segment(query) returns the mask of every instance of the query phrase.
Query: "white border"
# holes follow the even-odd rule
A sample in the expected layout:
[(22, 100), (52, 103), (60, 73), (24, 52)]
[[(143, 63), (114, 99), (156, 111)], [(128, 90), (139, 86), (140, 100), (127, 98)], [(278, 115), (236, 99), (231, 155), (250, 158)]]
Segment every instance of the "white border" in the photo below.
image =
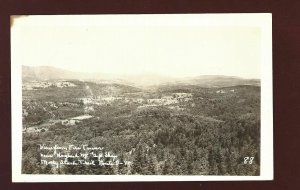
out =
[[(59, 24), (63, 25), (78, 26), (78, 23), (86, 25), (103, 25), (107, 26), (116, 25), (146, 25), (193, 26), (213, 26), (217, 27), (226, 26), (242, 26), (257, 27), (261, 28), (261, 48), (262, 52), (261, 61), (261, 169), (260, 176), (163, 176), (157, 175), (153, 176), (131, 175), (67, 175), (21, 174), (22, 142), (22, 92), (21, 69), (21, 64), (17, 62), (14, 56), (14, 48), (16, 43), (13, 38), (15, 30), (12, 27), (11, 34), (11, 88), (12, 100), (11, 104), (12, 116), (12, 182), (72, 182), (129, 181), (243, 181), (266, 180), (273, 180), (273, 109), (272, 86), (272, 15), (269, 13), (253, 13), (251, 14), (164, 14), (160, 15), (156, 14), (152, 15), (73, 15), (31, 16), (28, 17), (43, 25)], [(60, 17), (64, 17), (64, 22), (61, 21)], [(44, 22), (43, 18), (47, 18), (47, 22)], [(86, 22), (78, 22), (78, 20), (83, 20)]]

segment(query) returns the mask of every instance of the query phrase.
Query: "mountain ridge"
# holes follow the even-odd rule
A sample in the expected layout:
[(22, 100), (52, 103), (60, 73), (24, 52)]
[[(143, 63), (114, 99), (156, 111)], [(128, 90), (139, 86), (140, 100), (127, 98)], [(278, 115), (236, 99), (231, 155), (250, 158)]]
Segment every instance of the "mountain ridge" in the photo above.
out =
[(138, 87), (165, 85), (174, 85), (178, 84), (183, 85), (194, 85), (204, 87), (222, 87), (240, 85), (251, 85), (260, 86), (260, 79), (246, 79), (239, 77), (234, 76), (216, 75), (201, 75), (193, 77), (185, 77), (181, 78), (177, 77), (168, 77), (155, 74), (135, 75), (117, 75), (102, 73), (93, 73), (75, 72), (55, 67), (49, 66), (34, 66), (36, 67), (22, 65), (22, 79), (24, 82), (33, 81), (61, 80), (84, 80), (96, 82), (101, 83), (116, 83), (130, 85)]

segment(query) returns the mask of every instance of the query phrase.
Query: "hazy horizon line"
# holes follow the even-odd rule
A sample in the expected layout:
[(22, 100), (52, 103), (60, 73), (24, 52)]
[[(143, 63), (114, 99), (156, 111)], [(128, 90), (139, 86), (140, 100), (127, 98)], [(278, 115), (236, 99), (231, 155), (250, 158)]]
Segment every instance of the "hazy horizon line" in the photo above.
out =
[(250, 77), (252, 78), (238, 76), (234, 75), (218, 74), (204, 74), (185, 76), (177, 76), (163, 75), (159, 73), (150, 72), (142, 73), (122, 73), (124, 74), (116, 73), (109, 73), (97, 71), (93, 72), (83, 71), (77, 71), (69, 69), (67, 69), (55, 66), (47, 65), (38, 65), (33, 66), (27, 65), (22, 64), (22, 66), (30, 67), (34, 68), (41, 67), (49, 67), (57, 69), (75, 73), (88, 74), (99, 74), (99, 73), (107, 75), (116, 76), (127, 76), (125, 77), (134, 76), (147, 75), (164, 77), (167, 78), (193, 78), (203, 76), (220, 76), (237, 78), (249, 80), (261, 80), (260, 78), (256, 78)]

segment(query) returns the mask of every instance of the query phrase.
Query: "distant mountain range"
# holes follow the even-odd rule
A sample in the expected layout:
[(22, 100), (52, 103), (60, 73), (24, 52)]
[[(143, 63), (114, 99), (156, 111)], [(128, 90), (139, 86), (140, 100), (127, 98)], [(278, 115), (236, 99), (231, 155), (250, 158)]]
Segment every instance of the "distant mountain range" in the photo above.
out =
[(260, 80), (258, 79), (245, 79), (238, 77), (231, 76), (215, 75), (202, 75), (202, 76), (187, 78), (181, 83), (185, 84), (194, 85), (205, 87), (224, 87), (228, 86), (247, 85), (251, 85), (260, 86)]
[(165, 84), (172, 85), (180, 84), (181, 85), (194, 85), (204, 87), (221, 87), (241, 85), (251, 85), (260, 86), (260, 79), (245, 79), (238, 77), (218, 75), (203, 75), (195, 77), (177, 78), (168, 77), (157, 75), (145, 74), (147, 75), (116, 75), (101, 73), (92, 73), (74, 72), (54, 67), (48, 66), (39, 66), (35, 67), (27, 66), (22, 66), (22, 78), (23, 82), (32, 81), (62, 80), (83, 80), (96, 82), (103, 83), (116, 83), (123, 84), (140, 87)]

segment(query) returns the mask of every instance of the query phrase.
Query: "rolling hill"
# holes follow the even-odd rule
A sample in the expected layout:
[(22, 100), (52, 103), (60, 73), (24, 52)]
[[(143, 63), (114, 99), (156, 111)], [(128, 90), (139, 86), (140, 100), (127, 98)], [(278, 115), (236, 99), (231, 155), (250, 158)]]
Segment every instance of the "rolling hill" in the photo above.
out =
[(99, 83), (115, 83), (128, 85), (138, 87), (144, 87), (164, 85), (191, 85), (203, 87), (223, 87), (241, 85), (251, 85), (260, 86), (260, 79), (246, 79), (238, 77), (218, 75), (205, 75), (193, 77), (180, 78), (168, 77), (154, 74), (138, 75), (115, 75), (103, 73), (92, 73), (74, 72), (62, 69), (49, 66), (40, 66), (34, 67), (26, 66), (22, 66), (22, 78), (24, 82), (36, 80), (36, 81), (59, 80), (65, 79), (66, 80), (82, 80), (91, 81)]

